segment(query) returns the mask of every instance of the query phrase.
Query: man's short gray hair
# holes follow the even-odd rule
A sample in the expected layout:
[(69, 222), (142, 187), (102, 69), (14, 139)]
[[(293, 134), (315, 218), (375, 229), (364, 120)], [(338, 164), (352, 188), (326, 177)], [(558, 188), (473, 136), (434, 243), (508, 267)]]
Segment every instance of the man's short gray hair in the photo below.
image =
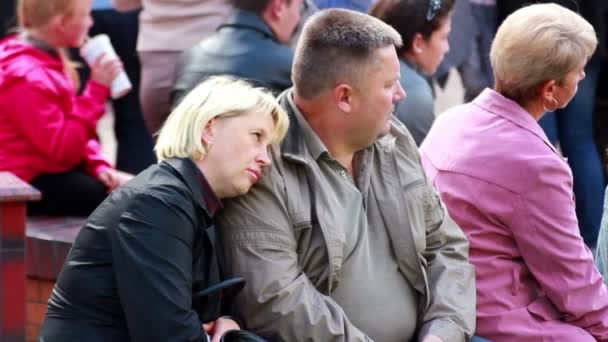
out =
[(362, 13), (343, 9), (330, 9), (321, 11), (310, 18), (305, 25), (301, 36), (296, 48), (292, 73), (292, 78), (296, 94), (305, 99), (311, 99), (342, 82), (353, 83), (365, 64), (373, 61), (374, 53), (377, 49), (392, 45), (399, 48), (402, 43), (399, 33), (391, 27), (378, 19)]

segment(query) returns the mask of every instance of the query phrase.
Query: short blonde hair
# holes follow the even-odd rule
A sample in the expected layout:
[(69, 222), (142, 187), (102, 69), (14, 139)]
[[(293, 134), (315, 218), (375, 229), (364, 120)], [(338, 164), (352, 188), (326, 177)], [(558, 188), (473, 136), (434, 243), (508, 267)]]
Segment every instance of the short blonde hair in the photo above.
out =
[(505, 96), (521, 104), (537, 96), (537, 90), (539, 85), (548, 80), (554, 80), (559, 83), (565, 80), (566, 75), (588, 60), (597, 47), (597, 38), (593, 27), (578, 14), (562, 6), (551, 3), (530, 5), (522, 8), (509, 15), (499, 27), (491, 47), (490, 57), (496, 81), (496, 90)]
[(268, 90), (255, 87), (248, 82), (227, 76), (214, 76), (201, 83), (188, 93), (169, 116), (160, 131), (155, 148), (156, 154), (159, 161), (169, 158), (191, 158), (200, 159), (205, 155), (206, 151), (201, 139), (202, 133), (207, 123), (214, 117), (238, 115), (253, 112), (272, 116), (274, 124), (271, 141), (274, 145), (281, 142), (286, 133), (289, 123), (287, 114)]
[(79, 0), (19, 0), (17, 3), (16, 12), (18, 20), (19, 26), (24, 29), (41, 28), (57, 15), (62, 15), (71, 16)]

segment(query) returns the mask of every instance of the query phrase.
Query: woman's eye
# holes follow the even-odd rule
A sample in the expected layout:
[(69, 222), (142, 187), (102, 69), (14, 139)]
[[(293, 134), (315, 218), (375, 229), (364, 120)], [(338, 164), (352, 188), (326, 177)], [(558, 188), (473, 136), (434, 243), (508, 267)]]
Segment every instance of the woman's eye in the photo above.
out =
[(262, 134), (258, 132), (254, 132), (253, 134), (258, 142), (259, 141), (260, 141), (262, 137)]

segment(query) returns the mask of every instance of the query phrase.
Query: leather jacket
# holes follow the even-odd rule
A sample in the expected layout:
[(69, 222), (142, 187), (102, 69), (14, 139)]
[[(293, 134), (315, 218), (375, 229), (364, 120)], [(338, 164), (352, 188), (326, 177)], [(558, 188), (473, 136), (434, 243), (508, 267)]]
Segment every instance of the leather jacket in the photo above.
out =
[(249, 80), (258, 85), (269, 89), (275, 93), (279, 93), (291, 86), (291, 68), (293, 57), (293, 51), (289, 46), (280, 44), (271, 29), (261, 17), (253, 12), (237, 10), (220, 26), (215, 34), (204, 40), (182, 54), (178, 61), (176, 69), (176, 80), (172, 96), (174, 106), (186, 94), (204, 79), (210, 76), (226, 74)]
[(76, 239), (49, 300), (48, 311), (41, 333), (41, 340), (47, 341), (208, 341), (200, 323), (216, 319), (220, 313), (219, 297), (210, 299), (201, 307), (192, 307), (192, 293), (220, 281), (220, 269), (214, 248), (213, 216), (221, 204), (214, 196), (199, 169), (188, 159), (169, 159), (147, 169), (131, 181), (113, 192), (92, 214)]

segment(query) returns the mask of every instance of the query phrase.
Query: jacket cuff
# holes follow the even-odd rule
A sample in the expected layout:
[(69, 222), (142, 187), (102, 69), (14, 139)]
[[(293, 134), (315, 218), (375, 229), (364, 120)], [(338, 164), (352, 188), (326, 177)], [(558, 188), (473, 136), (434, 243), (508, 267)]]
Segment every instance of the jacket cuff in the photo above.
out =
[(422, 341), (426, 335), (434, 335), (440, 338), (445, 342), (466, 342), (467, 340), (466, 336), (461, 327), (457, 325), (446, 319), (434, 319), (424, 324), (420, 329), (418, 337), (418, 341)]
[(97, 179), (98, 179), (100, 174), (105, 171), (112, 168), (111, 167), (111, 166), (107, 164), (104, 163), (104, 164), (97, 165), (90, 170), (90, 172), (88, 172), (89, 175)]
[(83, 93), (88, 95), (93, 98), (98, 100), (101, 102), (105, 102), (109, 98), (110, 94), (110, 88), (102, 84), (92, 80), (89, 80)]

